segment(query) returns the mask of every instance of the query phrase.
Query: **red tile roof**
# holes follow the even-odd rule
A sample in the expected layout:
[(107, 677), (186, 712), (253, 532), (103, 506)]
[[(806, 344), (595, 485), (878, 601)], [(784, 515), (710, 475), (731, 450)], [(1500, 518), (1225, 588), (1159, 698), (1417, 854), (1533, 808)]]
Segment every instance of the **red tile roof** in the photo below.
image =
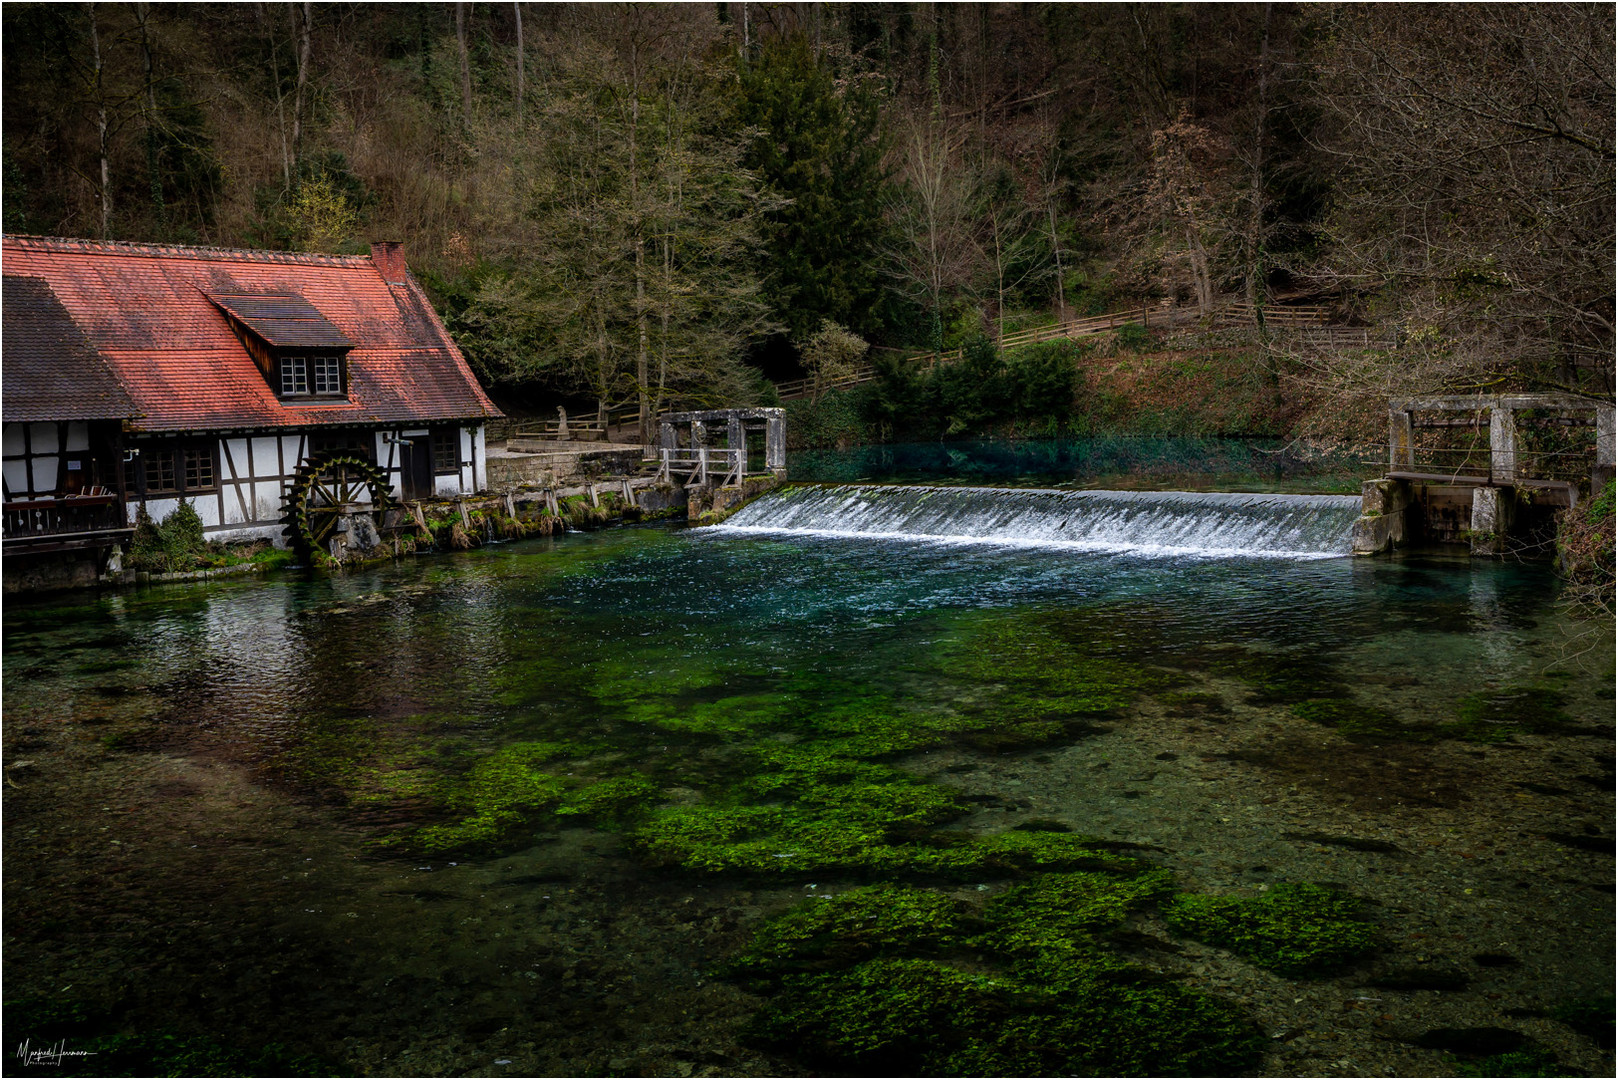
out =
[[(414, 280), (388, 284), (370, 258), (9, 236), (0, 243), (5, 273), (43, 278), (90, 343), (110, 365), (142, 416), (128, 423), (136, 431), (249, 429), (315, 425), (406, 424), (499, 416)], [(273, 295), (297, 297), (355, 347), (348, 353), (348, 401), (299, 404), (281, 402), (230, 327), (227, 316), (210, 298)], [(6, 352), (5, 367), (50, 360)]]
[(5, 422), (122, 419), (137, 416), (137, 410), (103, 358), (96, 353), (43, 279), (6, 273), (0, 286), (0, 309), (3, 313), (0, 347), (4, 357), (0, 412)]

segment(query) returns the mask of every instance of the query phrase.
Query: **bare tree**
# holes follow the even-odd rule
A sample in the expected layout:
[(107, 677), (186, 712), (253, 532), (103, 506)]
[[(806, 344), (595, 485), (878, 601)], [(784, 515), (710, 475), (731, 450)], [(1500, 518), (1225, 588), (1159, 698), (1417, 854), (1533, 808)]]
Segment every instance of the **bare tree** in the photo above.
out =
[(472, 126), (472, 90), (467, 37), (468, 3), (458, 1), (455, 5), (455, 21), (462, 102), (463, 123), (468, 132)]
[(525, 56), (521, 4), (513, 2), (513, 11), (516, 37), (515, 52), (517, 64), (515, 98), (518, 129), (524, 126), (524, 100), (526, 92), (525, 67)]
[(312, 2), (305, 0), (302, 4), (292, 4), (295, 37), (297, 41), (297, 67), (293, 106), (291, 150), (294, 169), (301, 162), (306, 94), (309, 78), (312, 43)]
[(100, 222), (100, 238), (110, 239), (112, 204), (110, 169), (110, 126), (104, 61), (95, 4), (89, 2), (86, 6), (89, 17), (89, 37), (91, 48), (91, 86), (94, 96), (96, 125), (98, 140), (98, 168), (99, 182), (97, 186)]
[(1607, 396), (1612, 394), (1614, 331), (1614, 9), (1606, 4), (1503, 4), (1432, 7), (1346, 6), (1331, 10), (1319, 63), (1318, 99), (1329, 109), (1326, 149), (1336, 156), (1341, 175), (1328, 269), (1382, 306), (1375, 313), (1400, 322), (1420, 364), (1401, 357), (1404, 378), (1426, 386), (1484, 388), (1509, 384), (1550, 386)]
[(1151, 214), (1159, 220), (1164, 236), (1184, 240), (1184, 250), (1170, 252), (1171, 257), (1185, 259), (1201, 313), (1205, 315), (1213, 309), (1215, 289), (1215, 261), (1230, 233), (1230, 193), (1225, 168), (1226, 147), (1214, 134), (1182, 113), (1175, 122), (1153, 133), (1151, 177), (1147, 191), (1147, 205)]
[(897, 240), (889, 252), (889, 272), (898, 290), (923, 304), (932, 322), (933, 348), (942, 349), (942, 320), (945, 297), (969, 284), (981, 261), (982, 251), (974, 234), (973, 179), (961, 155), (967, 134), (939, 115), (913, 120), (903, 146), (898, 170), (905, 182), (894, 197), (889, 214), (897, 228)]

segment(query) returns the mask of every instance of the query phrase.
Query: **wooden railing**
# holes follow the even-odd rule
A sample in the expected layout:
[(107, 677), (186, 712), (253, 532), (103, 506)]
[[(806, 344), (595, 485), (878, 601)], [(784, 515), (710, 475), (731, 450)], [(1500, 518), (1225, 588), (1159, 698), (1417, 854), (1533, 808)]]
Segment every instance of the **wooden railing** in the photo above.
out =
[[(1265, 306), (1262, 310), (1264, 325), (1275, 328), (1314, 327), (1326, 326), (1329, 319), (1329, 309), (1318, 306)], [(1228, 305), (1218, 313), (1215, 320), (1218, 325), (1232, 325), (1249, 326), (1258, 324), (1258, 313), (1254, 305), (1243, 302), (1236, 302)]]
[(121, 501), (116, 495), (107, 495), (38, 499), (3, 503), (3, 534), (6, 541), (25, 538), (66, 536), (128, 529)]
[[(639, 424), (639, 407), (608, 411), (605, 428), (599, 424), (599, 413), (585, 413), (566, 421), (566, 441), (608, 441), (610, 429)], [(513, 424), (508, 436), (508, 446), (510, 441), (562, 441), (561, 420), (543, 421), (527, 420)]]
[[(1000, 338), (996, 347), (1002, 350), (1059, 339), (1072, 339), (1104, 333), (1130, 324), (1159, 329), (1197, 320), (1196, 312), (1181, 309), (1142, 307), (1012, 332)], [(823, 380), (819, 388), (820, 392), (844, 389), (874, 380), (876, 376), (875, 365), (867, 363), (839, 376)], [(934, 353), (913, 353), (900, 356), (901, 362), (922, 364), (929, 368), (958, 361), (964, 355), (960, 348)], [(784, 399), (804, 396), (816, 390), (813, 377), (776, 383), (779, 396)]]
[(677, 474), (683, 473), (685, 486), (711, 483), (714, 476), (721, 476), (720, 486), (741, 483), (746, 470), (745, 451), (741, 448), (664, 448), (659, 449), (659, 468), (656, 479), (660, 482), (672, 482)]

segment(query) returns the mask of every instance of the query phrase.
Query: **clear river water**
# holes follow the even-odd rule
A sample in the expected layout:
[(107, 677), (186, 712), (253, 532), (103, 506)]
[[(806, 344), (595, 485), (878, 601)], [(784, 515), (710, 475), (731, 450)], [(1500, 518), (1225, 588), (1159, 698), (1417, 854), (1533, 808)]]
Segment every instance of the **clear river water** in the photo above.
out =
[[(1309, 531), (1344, 505), (1304, 499), (1157, 544), (1174, 517), (1208, 523), (1207, 503), (1169, 495), (1078, 543), (1057, 535), (1098, 521), (1097, 503), (995, 504), (1000, 495), (960, 493), (931, 520), (979, 524), (927, 531), (920, 492), (809, 488), (765, 498), (717, 529), (658, 524), (524, 541), (338, 575), (213, 582), (8, 603), (4, 613), (5, 1032), (10, 1043), (62, 1048), (61, 1070), (82, 1074), (661, 1075), (1085, 1074), (1446, 1075), (1501, 1055), (1598, 1076), (1612, 1074), (1613, 630), (1566, 617), (1547, 566), (1436, 556), (1352, 560)], [(1301, 882), (1352, 898), (1342, 953), (1304, 971), (1184, 915), (1210, 898), (1290, 897)], [(1295, 544), (1245, 544), (1304, 511)], [(1108, 1049), (1080, 1051), (1074, 1021), (1109, 1034)], [(1151, 1026), (1158, 1010), (1196, 1042)], [(1313, 930), (1252, 931), (1286, 943)]]

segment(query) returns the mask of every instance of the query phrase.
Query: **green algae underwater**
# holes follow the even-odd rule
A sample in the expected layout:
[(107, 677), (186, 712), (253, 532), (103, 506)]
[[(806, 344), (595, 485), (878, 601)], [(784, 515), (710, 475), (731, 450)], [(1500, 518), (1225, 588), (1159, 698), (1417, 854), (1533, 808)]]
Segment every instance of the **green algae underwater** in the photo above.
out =
[[(224, 584), (6, 607), (5, 617), (6, 1031), (13, 1041), (85, 1052), (60, 1066), (81, 1075), (1113, 1075), (1473, 1074), (1512, 1053), (1550, 1074), (1598, 1073), (1610, 1063), (1612, 644), (1560, 618), (1543, 568), (1448, 561), (1158, 559), (973, 545), (743, 536), (660, 525), (525, 541), (350, 575)], [(1485, 1040), (1434, 1044), (1432, 1031), (1513, 1031), (1506, 1051)]]

